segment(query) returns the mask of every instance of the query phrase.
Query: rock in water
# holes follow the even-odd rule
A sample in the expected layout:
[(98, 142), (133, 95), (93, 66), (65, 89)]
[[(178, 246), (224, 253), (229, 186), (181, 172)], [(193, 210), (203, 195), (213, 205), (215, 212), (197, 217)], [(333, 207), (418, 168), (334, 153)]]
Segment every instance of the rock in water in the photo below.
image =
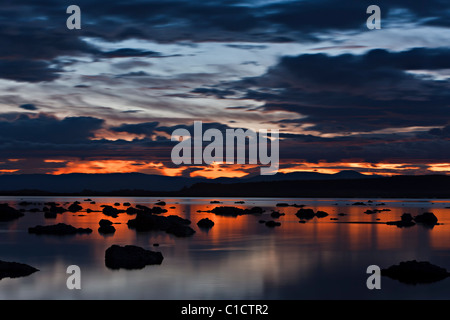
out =
[(413, 221), (413, 217), (408, 213), (404, 213), (403, 215), (402, 213), (401, 220), (399, 221), (390, 221), (385, 223), (388, 225), (395, 225), (399, 228), (406, 227), (410, 227), (415, 225), (415, 223)]
[(14, 220), (20, 217), (24, 216), (24, 214), (18, 210), (15, 209), (11, 207), (6, 203), (2, 203), (4, 204), (0, 204), (0, 221), (3, 222)]
[(431, 212), (425, 212), (425, 213), (418, 215), (415, 218), (414, 216), (414, 220), (416, 223), (420, 223), (429, 226), (433, 226), (438, 224), (438, 220), (436, 216)]
[(147, 212), (139, 212), (136, 216), (136, 218), (128, 221), (127, 224), (129, 228), (134, 229), (139, 232), (144, 231), (158, 230), (165, 231), (169, 233), (173, 234), (178, 237), (185, 237), (193, 235), (196, 231), (188, 226), (191, 223), (190, 220), (181, 218), (181, 217), (175, 215), (167, 216), (169, 217), (155, 215)]
[(287, 203), (278, 203), (277, 202), (276, 207), (287, 207), (290, 205)]
[(281, 223), (279, 222), (274, 221), (270, 220), (270, 221), (265, 222), (265, 225), (268, 227), (276, 227), (281, 226)]
[(446, 278), (450, 275), (445, 268), (437, 266), (425, 261), (419, 262), (415, 260), (410, 261), (402, 262), (398, 265), (394, 265), (386, 269), (381, 269), (381, 275), (386, 276), (399, 281), (403, 283), (410, 284), (430, 283), (442, 280)]
[(156, 252), (144, 249), (140, 247), (132, 245), (127, 245), (123, 247), (117, 245), (113, 245), (105, 251), (105, 264), (107, 268), (114, 269), (118, 269), (122, 268), (127, 269), (143, 269), (146, 265), (161, 264), (163, 260), (162, 252)]
[(204, 218), (200, 220), (197, 223), (197, 225), (201, 228), (212, 228), (214, 226), (214, 222), (211, 220), (207, 218)]
[(313, 210), (314, 209), (306, 209), (302, 208), (297, 211), (296, 216), (300, 219), (304, 220), (308, 220), (314, 218), (315, 214)]
[(229, 206), (218, 206), (220, 207), (215, 207), (215, 208), (211, 210), (211, 212), (218, 215), (227, 216), (231, 216), (236, 217), (240, 215), (243, 215), (248, 213), (248, 211), (240, 208)]
[(272, 211), (271, 216), (273, 218), (280, 218), (278, 217), (283, 216), (286, 214), (282, 213), (278, 212), (280, 211)]
[(102, 213), (108, 216), (115, 218), (117, 218), (120, 213), (125, 212), (125, 210), (121, 210), (108, 205), (105, 205), (102, 210)]
[(327, 212), (321, 211), (317, 211), (315, 215), (316, 215), (317, 218), (321, 218), (325, 217), (329, 215)]
[(80, 205), (78, 201), (76, 201), (68, 207), (68, 210), (71, 212), (77, 212), (83, 209)]
[(0, 280), (4, 278), (14, 278), (27, 276), (39, 270), (35, 268), (25, 264), (14, 262), (9, 262), (1, 261), (0, 259)]
[(82, 234), (91, 233), (93, 229), (87, 228), (76, 228), (71, 225), (69, 225), (62, 223), (58, 223), (60, 224), (43, 226), (39, 225), (34, 227), (30, 227), (28, 230), (28, 233), (40, 234), (61, 235), (78, 234)]
[(110, 220), (102, 219), (99, 222), (100, 227), (98, 228), (98, 232), (104, 234), (110, 234), (115, 232), (116, 230), (112, 224), (113, 224)]

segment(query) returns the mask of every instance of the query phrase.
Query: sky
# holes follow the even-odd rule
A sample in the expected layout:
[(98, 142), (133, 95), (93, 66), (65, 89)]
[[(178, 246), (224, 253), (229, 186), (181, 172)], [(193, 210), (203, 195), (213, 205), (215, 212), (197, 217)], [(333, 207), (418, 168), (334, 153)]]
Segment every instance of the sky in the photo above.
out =
[[(445, 174), (450, 171), (450, 3), (446, 1), (364, 1), (300, 0), (296, 1), (246, 0), (149, 0), (108, 1), (92, 0), (58, 1), (4, 0), (0, 6), (0, 174), (46, 173), (51, 174), (133, 172), (166, 175), (216, 177), (244, 177), (260, 173), (258, 165), (217, 163), (210, 165), (174, 165), (170, 156), (176, 142), (171, 141), (171, 133), (179, 127), (192, 131), (194, 121), (202, 121), (205, 128), (215, 128), (223, 131), (233, 128), (279, 130), (280, 166), (278, 172), (313, 171), (325, 173), (353, 170), (366, 174)], [(381, 29), (369, 30), (366, 25), (368, 5), (377, 4), (381, 10)], [(81, 8), (81, 30), (66, 28), (67, 7), (74, 4)]]

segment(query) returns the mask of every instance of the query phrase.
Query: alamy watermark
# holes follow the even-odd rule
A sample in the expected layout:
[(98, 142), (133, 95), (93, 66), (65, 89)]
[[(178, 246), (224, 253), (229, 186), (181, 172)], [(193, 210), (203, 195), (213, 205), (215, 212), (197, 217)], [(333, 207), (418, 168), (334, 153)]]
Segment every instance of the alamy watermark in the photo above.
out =
[(371, 275), (366, 279), (366, 285), (369, 290), (377, 289), (381, 289), (381, 270), (379, 266), (377, 265), (371, 265), (367, 267), (366, 272), (366, 273)]
[(80, 290), (81, 288), (81, 270), (79, 266), (77, 265), (71, 265), (67, 267), (66, 273), (71, 275), (67, 278), (66, 283), (66, 285), (69, 290), (73, 290), (75, 289)]
[(371, 14), (368, 18), (366, 22), (366, 25), (369, 30), (377, 29), (381, 29), (381, 10), (379, 6), (375, 5), (371, 5), (367, 8), (366, 12), (367, 14)]
[[(210, 165), (215, 163), (236, 164), (250, 164), (269, 165), (260, 168), (261, 175), (272, 175), (276, 174), (279, 168), (279, 131), (275, 129), (270, 130), (270, 137), (268, 129), (259, 129), (258, 132), (248, 129), (225, 129), (225, 137), (220, 129), (210, 128), (203, 132), (203, 126), (201, 121), (194, 121), (193, 138), (187, 129), (179, 128), (173, 131), (171, 138), (172, 141), (180, 141), (172, 150), (171, 155), (172, 162), (177, 165), (186, 164), (206, 164)], [(203, 142), (210, 142), (204, 149)], [(270, 143), (270, 154), (268, 151)]]

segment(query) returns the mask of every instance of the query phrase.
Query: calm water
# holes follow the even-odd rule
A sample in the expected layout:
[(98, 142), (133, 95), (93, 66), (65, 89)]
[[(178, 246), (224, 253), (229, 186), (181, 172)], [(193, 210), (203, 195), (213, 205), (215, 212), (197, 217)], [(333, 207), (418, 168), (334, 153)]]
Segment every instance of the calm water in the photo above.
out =
[[(85, 203), (84, 198), (20, 197), (1, 197), (0, 202), (7, 202), (19, 209), (18, 202), (25, 200), (37, 203), (23, 208), (42, 208), (44, 202), (55, 201), (66, 207), (75, 200), (80, 201), (84, 209), (101, 210), (100, 205), (128, 202), (152, 207), (157, 200), (165, 200), (168, 211), (165, 215), (175, 214), (190, 219), (197, 234), (189, 238), (178, 238), (159, 231), (137, 233), (127, 227), (126, 222), (135, 217), (122, 213), (115, 219), (98, 212), (67, 212), (54, 219), (45, 219), (43, 212), (26, 212), (24, 217), (9, 223), (0, 222), (0, 260), (21, 262), (37, 267), (40, 271), (27, 277), (12, 279), (7, 278), (0, 281), (0, 299), (393, 299), (450, 299), (450, 279), (427, 285), (411, 286), (383, 277), (380, 290), (368, 290), (366, 286), (366, 267), (375, 263), (382, 268), (407, 260), (426, 260), (450, 270), (450, 208), (450, 200), (404, 199), (375, 199), (367, 206), (351, 206), (356, 201), (366, 202), (371, 199), (286, 199), (254, 198), (226, 199), (192, 198), (163, 199), (151, 198), (91, 198), (96, 204)], [(138, 270), (110, 270), (104, 266), (104, 252), (112, 244), (131, 244), (162, 252), (164, 259), (162, 264)], [(431, 210), (443, 224), (430, 229), (419, 225), (404, 229), (382, 224), (365, 224), (343, 223), (353, 221), (398, 221), (402, 213), (419, 214)], [(62, 237), (28, 234), (28, 227), (60, 222), (93, 229), (92, 234)], [(262, 216), (249, 215), (232, 218), (196, 211), (208, 210), (221, 205), (248, 207), (259, 206), (267, 210)], [(302, 225), (295, 215), (298, 207), (276, 208), (278, 202), (303, 204), (307, 207), (328, 212), (329, 216), (321, 219), (315, 218)], [(81, 267), (81, 290), (68, 290), (66, 268), (73, 263)], [(111, 237), (98, 234), (98, 221), (103, 218), (114, 220), (117, 231)], [(207, 232), (199, 229), (195, 223), (206, 216), (215, 222), (215, 226)], [(257, 222), (261, 219), (281, 221), (281, 227), (269, 228)], [(392, 211), (367, 215), (363, 211), (370, 209), (388, 208)], [(269, 214), (273, 208), (286, 214), (278, 219), (272, 219)], [(220, 200), (222, 204), (210, 204), (210, 200)], [(246, 201), (238, 206), (234, 201)], [(153, 243), (160, 243), (159, 247), (153, 247)], [(383, 201), (385, 205), (375, 206)], [(343, 217), (337, 213), (347, 213)]]

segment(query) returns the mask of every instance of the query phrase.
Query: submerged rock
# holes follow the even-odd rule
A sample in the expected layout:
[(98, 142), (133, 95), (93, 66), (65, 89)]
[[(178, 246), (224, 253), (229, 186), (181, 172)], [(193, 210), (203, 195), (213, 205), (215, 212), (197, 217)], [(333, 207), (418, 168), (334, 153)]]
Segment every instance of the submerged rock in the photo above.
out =
[(154, 204), (160, 206), (165, 206), (166, 204), (167, 203), (163, 201), (159, 201)]
[(265, 222), (265, 225), (268, 227), (274, 227), (281, 226), (281, 223), (279, 222), (274, 221), (270, 220), (270, 221)]
[(140, 247), (132, 245), (127, 245), (123, 247), (117, 245), (113, 245), (105, 251), (105, 264), (107, 268), (114, 269), (118, 269), (122, 268), (127, 269), (141, 269), (148, 265), (161, 264), (163, 260), (162, 252), (156, 252), (144, 249)]
[(18, 210), (14, 208), (9, 206), (7, 203), (2, 203), (4, 204), (0, 204), (0, 221), (2, 222), (14, 220), (23, 216), (24, 216), (24, 214)]
[(0, 259), (0, 280), (4, 278), (14, 278), (27, 276), (39, 270), (29, 265), (15, 262), (11, 262), (1, 261)]
[(399, 281), (403, 283), (410, 284), (430, 283), (442, 280), (446, 278), (450, 275), (445, 268), (434, 265), (429, 262), (424, 261), (420, 262), (415, 260), (411, 260), (413, 261), (400, 262), (400, 264), (391, 266), (389, 268), (381, 270), (381, 275), (386, 276)]
[(78, 228), (62, 223), (58, 223), (60, 224), (43, 226), (39, 225), (34, 227), (30, 227), (28, 230), (28, 233), (37, 234), (64, 235), (75, 234), (84, 234), (91, 233), (93, 229), (87, 228)]
[(214, 226), (214, 222), (208, 218), (204, 218), (200, 220), (197, 223), (197, 225), (201, 228), (212, 228)]

